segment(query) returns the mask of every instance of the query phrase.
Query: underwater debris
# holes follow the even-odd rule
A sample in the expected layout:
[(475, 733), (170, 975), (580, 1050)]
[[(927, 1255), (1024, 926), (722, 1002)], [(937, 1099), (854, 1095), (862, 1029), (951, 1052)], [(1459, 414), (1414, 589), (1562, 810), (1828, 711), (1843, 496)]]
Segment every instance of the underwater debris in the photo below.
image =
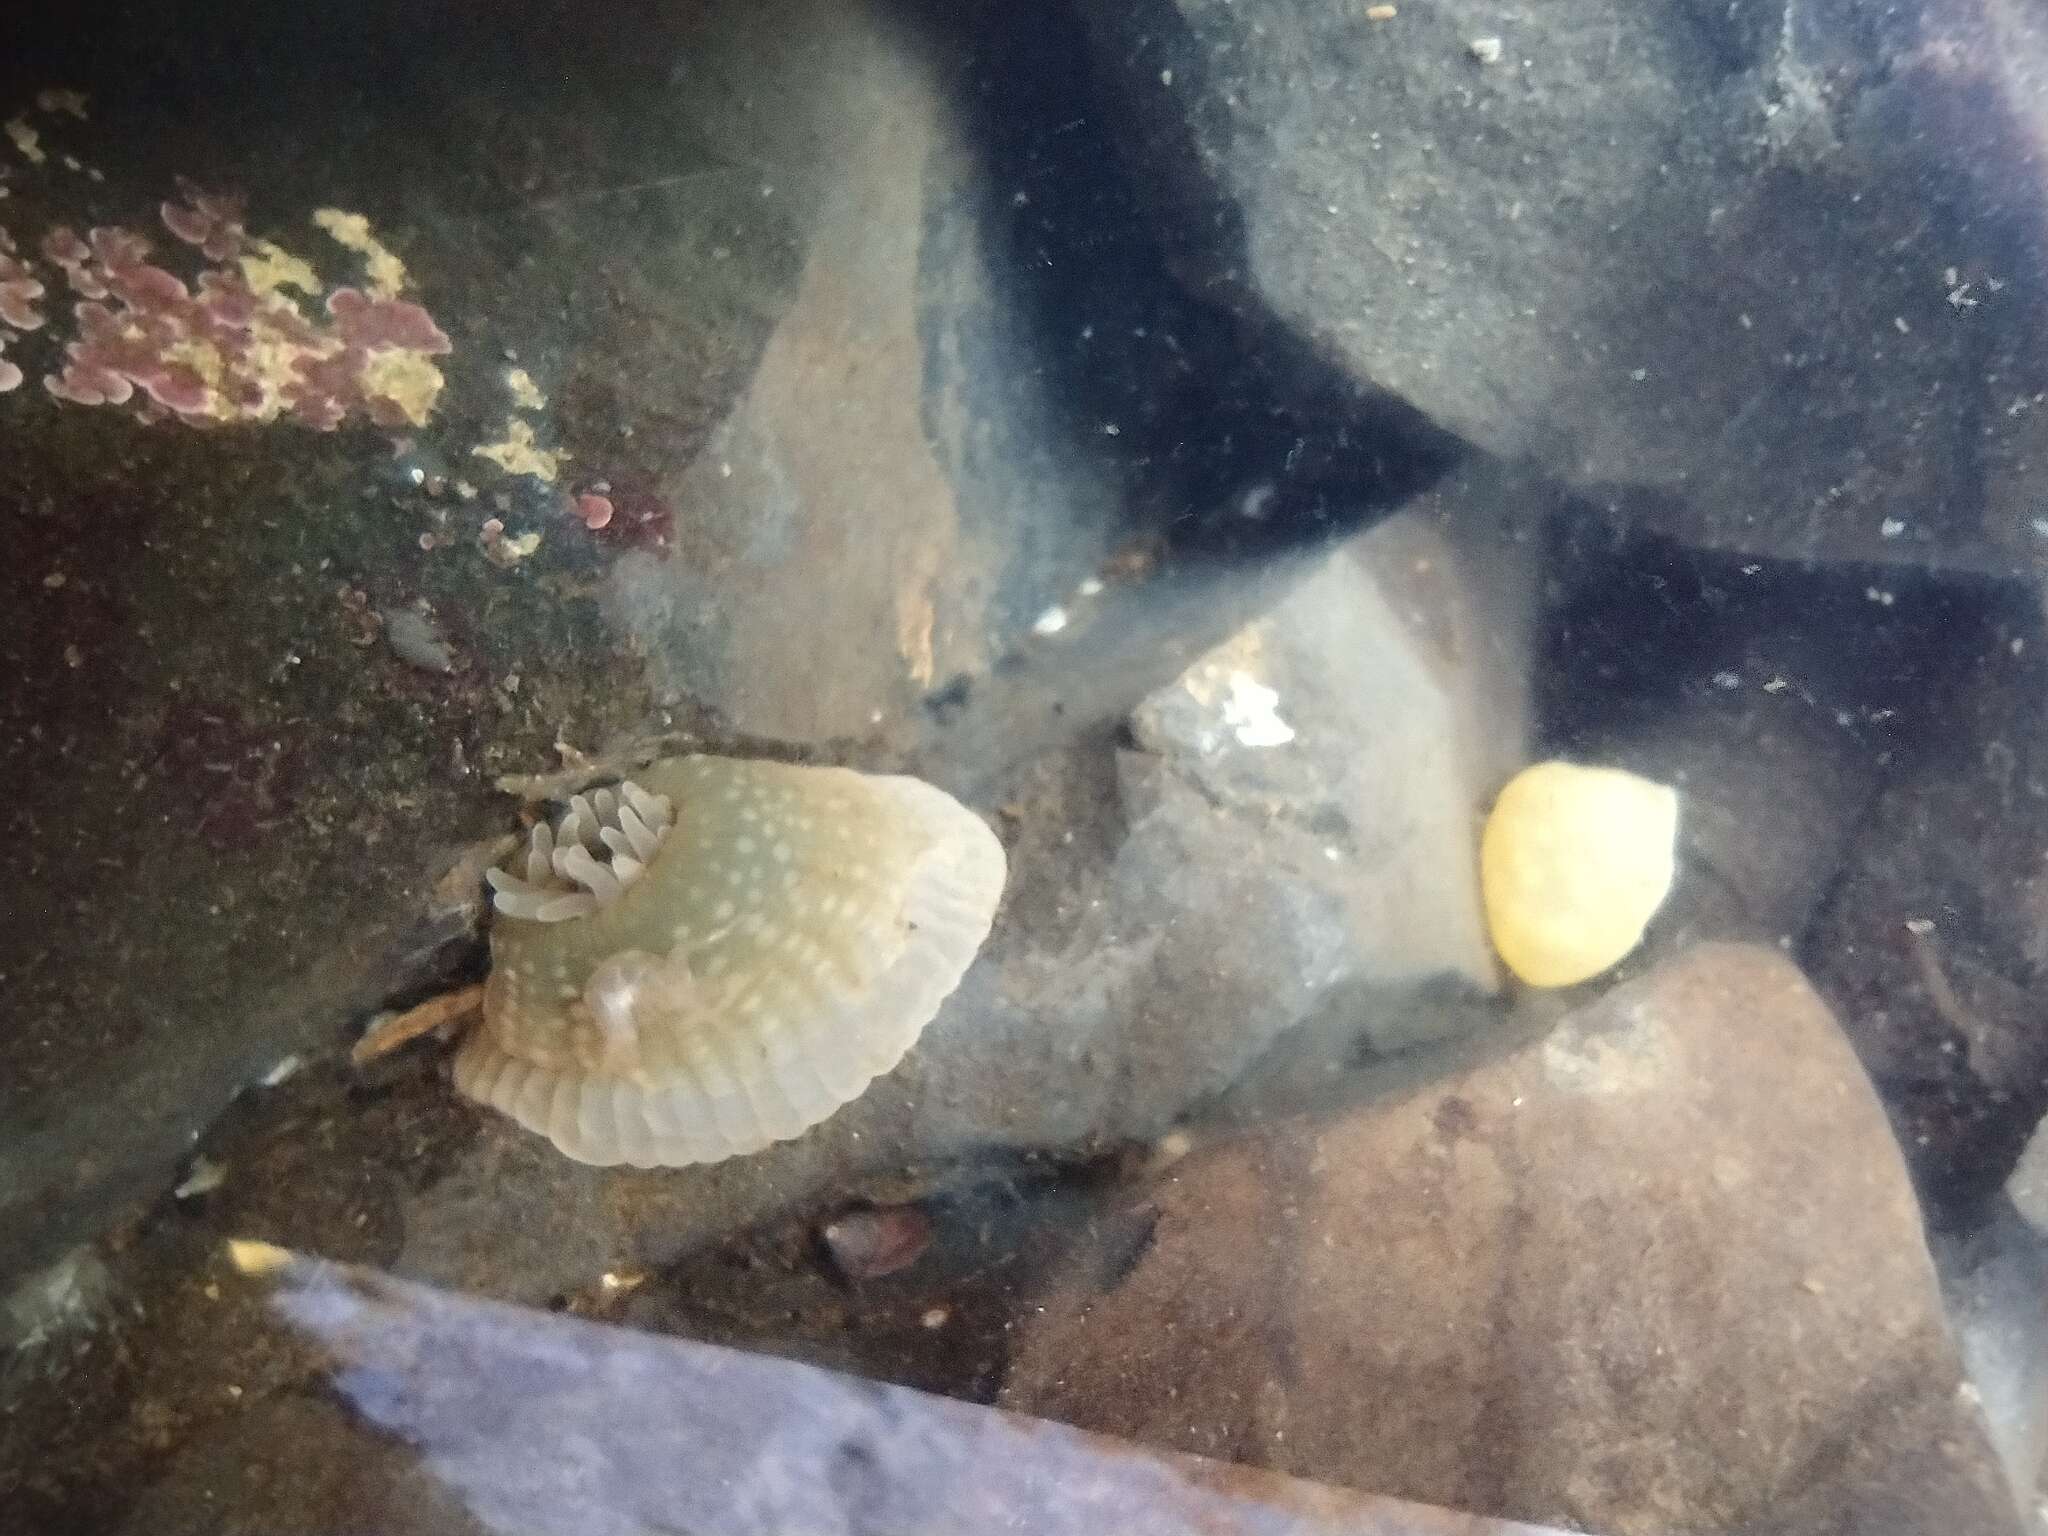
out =
[(819, 1234), (835, 1266), (847, 1279), (862, 1280), (881, 1278), (898, 1272), (915, 1263), (931, 1245), (933, 1230), (929, 1217), (914, 1205), (877, 1208), (861, 1208), (845, 1212), (825, 1225)]
[(195, 1157), (186, 1175), (172, 1191), (173, 1198), (180, 1201), (192, 1199), (220, 1188), (226, 1181), (227, 1168), (223, 1165), (202, 1155)]
[(1031, 625), (1031, 634), (1043, 638), (1058, 634), (1066, 629), (1070, 621), (1066, 608), (1056, 605), (1041, 612)]
[(457, 1087), (546, 1136), (577, 1161), (657, 1167), (717, 1161), (796, 1136), (829, 1117), (900, 1060), (958, 983), (988, 933), (1004, 886), (1005, 854), (988, 826), (944, 792), (913, 778), (696, 755), (652, 764), (620, 787), (571, 796), (566, 814), (534, 828), (527, 849), (488, 875), (497, 910), (482, 1026), (467, 1037), (454, 1063)]
[(298, 1260), (291, 1250), (265, 1241), (246, 1239), (229, 1239), (225, 1245), (227, 1256), (232, 1266), (242, 1275), (259, 1278), (278, 1275), (292, 1268)]
[(377, 1014), (350, 1050), (351, 1063), (359, 1067), (399, 1049), (410, 1042), (478, 1011), (482, 1006), (484, 990), (483, 983), (476, 983), (428, 999), (402, 1012)]

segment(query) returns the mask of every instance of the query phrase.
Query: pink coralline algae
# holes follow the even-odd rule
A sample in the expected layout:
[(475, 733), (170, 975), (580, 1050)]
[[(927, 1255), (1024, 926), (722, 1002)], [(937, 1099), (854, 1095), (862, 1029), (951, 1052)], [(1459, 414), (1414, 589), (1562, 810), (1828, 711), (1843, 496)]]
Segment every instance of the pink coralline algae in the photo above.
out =
[(94, 273), (94, 253), (92, 247), (66, 226), (58, 226), (46, 234), (41, 246), (44, 256), (63, 271), (71, 291), (86, 299), (98, 300), (108, 297), (107, 289)]
[(609, 480), (594, 484), (573, 502), (579, 518), (598, 540), (616, 547), (660, 551), (668, 547), (673, 533), (673, 513), (667, 502), (652, 490), (637, 483), (621, 483), (626, 479), (615, 470)]
[(20, 258), (12, 238), (4, 228), (0, 228), (0, 393), (11, 391), (21, 384), (23, 377), (20, 368), (5, 356), (7, 345), (18, 338), (20, 333), (35, 331), (44, 325), (45, 317), (36, 306), (47, 290)]
[[(248, 235), (240, 200), (212, 194), (180, 180), (181, 202), (165, 202), (158, 212), (166, 230), (208, 260), (190, 280), (152, 260), (153, 242), (131, 229), (102, 225), (83, 236), (63, 225), (46, 231), (39, 250), (74, 294), (75, 336), (64, 346), (64, 365), (43, 380), (52, 397), (75, 404), (120, 406), (135, 400), (145, 420), (173, 419), (196, 425), (269, 422), (285, 415), (319, 430), (331, 430), (356, 415), (388, 429), (427, 424), (445, 381), (431, 359), (450, 353), (450, 341), (423, 307), (385, 288), (339, 287), (321, 297), (324, 285), (308, 263), (275, 243)], [(19, 278), (10, 285), (11, 268), (0, 264), (0, 323), (45, 292), (18, 261)]]
[(35, 302), (44, 296), (45, 288), (18, 259), (8, 254), (0, 254), (0, 323), (14, 330), (24, 332), (38, 330), (44, 323), (44, 319)]
[(184, 200), (182, 204), (166, 200), (160, 206), (160, 218), (170, 232), (185, 243), (199, 247), (210, 261), (223, 262), (239, 255), (247, 242), (243, 221), (245, 214), (241, 199), (208, 194), (186, 178), (178, 177), (178, 187)]

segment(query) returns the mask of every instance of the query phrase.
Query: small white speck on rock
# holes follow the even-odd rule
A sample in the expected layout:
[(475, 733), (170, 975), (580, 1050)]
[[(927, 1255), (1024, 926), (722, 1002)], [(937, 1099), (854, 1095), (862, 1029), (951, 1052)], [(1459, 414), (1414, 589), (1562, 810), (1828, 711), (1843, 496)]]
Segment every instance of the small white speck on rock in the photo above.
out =
[(266, 1088), (275, 1088), (297, 1073), (302, 1065), (302, 1059), (296, 1054), (290, 1054), (281, 1059), (259, 1079), (260, 1085)]
[(173, 1190), (173, 1197), (181, 1201), (194, 1198), (218, 1188), (226, 1181), (226, 1167), (201, 1155), (195, 1158), (187, 1174)]

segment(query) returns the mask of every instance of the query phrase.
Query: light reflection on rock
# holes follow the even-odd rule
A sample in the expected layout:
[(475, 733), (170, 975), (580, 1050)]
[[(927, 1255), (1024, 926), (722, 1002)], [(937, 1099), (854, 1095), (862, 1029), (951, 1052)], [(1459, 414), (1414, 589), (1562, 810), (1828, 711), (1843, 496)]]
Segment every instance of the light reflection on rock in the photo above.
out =
[(1223, 1536), (1543, 1536), (1545, 1528), (1465, 1516), (1187, 1456), (1167, 1455), (1036, 1419), (746, 1353), (475, 1300), (361, 1271), (295, 1259), (273, 1301), (286, 1319), (335, 1354), (335, 1386), (359, 1414), (417, 1451), (425, 1468), (459, 1496), (487, 1530), (531, 1536), (606, 1536), (656, 1529), (724, 1536), (803, 1536), (825, 1532), (928, 1533), (1028, 1529), (1046, 1536), (1207, 1532)]

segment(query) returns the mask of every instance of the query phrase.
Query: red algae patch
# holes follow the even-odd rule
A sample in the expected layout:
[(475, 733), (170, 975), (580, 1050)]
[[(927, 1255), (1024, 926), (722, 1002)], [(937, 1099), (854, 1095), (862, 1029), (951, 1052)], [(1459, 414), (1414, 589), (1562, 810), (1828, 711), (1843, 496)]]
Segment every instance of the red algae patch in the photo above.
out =
[(272, 422), (284, 417), (324, 432), (358, 418), (388, 429), (426, 426), (446, 384), (435, 360), (451, 352), (451, 342), (425, 307), (405, 294), (409, 274), (362, 215), (321, 208), (312, 217), (360, 270), (358, 282), (330, 286), (305, 256), (248, 232), (243, 201), (180, 179), (177, 198), (162, 201), (155, 214), (173, 244), (160, 256), (157, 241), (133, 228), (105, 224), (83, 232), (61, 223), (44, 231), (31, 254), (0, 237), (0, 392), (19, 387), (22, 369), (6, 347), (53, 319), (52, 333), (63, 332), (61, 317), (39, 307), (55, 287), (71, 296), (68, 334), (57, 334), (62, 356), (42, 380), (49, 396), (72, 405), (129, 407), (145, 421), (176, 421), (197, 426)]

